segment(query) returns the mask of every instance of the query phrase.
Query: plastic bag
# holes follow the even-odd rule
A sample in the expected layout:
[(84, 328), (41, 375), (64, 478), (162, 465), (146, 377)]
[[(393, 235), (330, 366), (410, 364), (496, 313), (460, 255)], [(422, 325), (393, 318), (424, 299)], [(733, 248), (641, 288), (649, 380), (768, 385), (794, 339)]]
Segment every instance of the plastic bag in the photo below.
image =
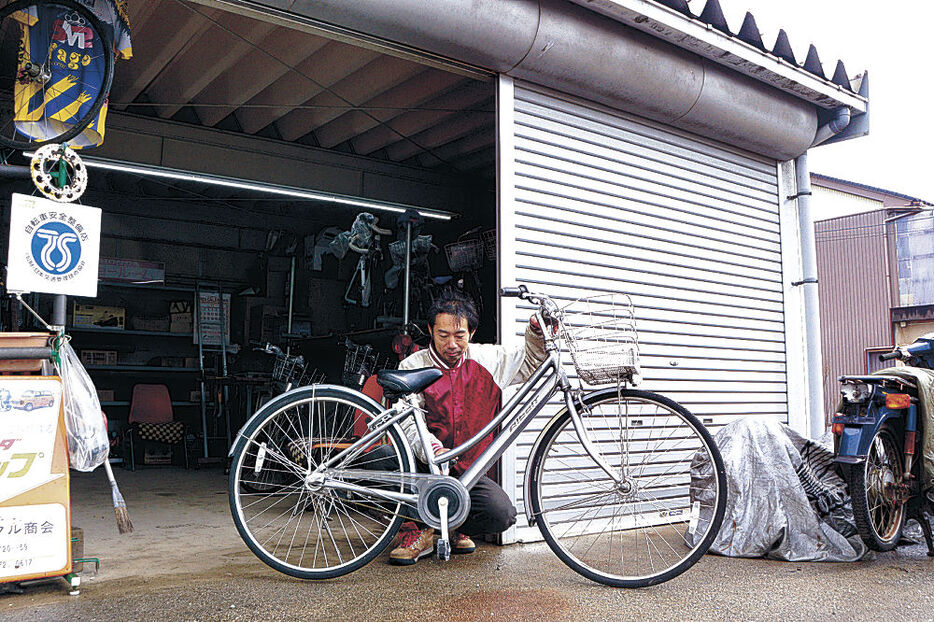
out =
[(105, 462), (108, 458), (110, 446), (105, 420), (94, 385), (73, 348), (66, 342), (60, 349), (61, 362), (60, 373), (63, 384), (63, 403), (69, 452), (70, 466), (79, 471), (90, 472)]

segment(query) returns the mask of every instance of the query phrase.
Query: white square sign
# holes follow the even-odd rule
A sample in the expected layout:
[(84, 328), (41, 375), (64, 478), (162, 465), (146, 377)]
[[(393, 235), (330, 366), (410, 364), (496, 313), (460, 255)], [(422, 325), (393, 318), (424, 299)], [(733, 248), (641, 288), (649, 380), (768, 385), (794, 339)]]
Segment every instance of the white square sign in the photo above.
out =
[(12, 194), (7, 289), (14, 292), (34, 292), (89, 297), (96, 297), (97, 291), (101, 223), (101, 210), (93, 207), (59, 203), (40, 197)]

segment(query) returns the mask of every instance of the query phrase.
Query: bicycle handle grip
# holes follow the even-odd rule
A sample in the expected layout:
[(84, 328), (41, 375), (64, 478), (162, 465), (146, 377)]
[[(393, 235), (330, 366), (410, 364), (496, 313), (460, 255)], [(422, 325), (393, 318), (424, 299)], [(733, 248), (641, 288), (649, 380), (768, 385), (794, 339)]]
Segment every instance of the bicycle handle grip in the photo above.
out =
[(517, 287), (509, 287), (501, 288), (500, 293), (501, 296), (506, 298), (515, 297), (523, 297), (529, 291), (525, 285), (521, 285)]
[(892, 352), (879, 355), (879, 360), (884, 361), (897, 358), (900, 358), (900, 351), (894, 351)]

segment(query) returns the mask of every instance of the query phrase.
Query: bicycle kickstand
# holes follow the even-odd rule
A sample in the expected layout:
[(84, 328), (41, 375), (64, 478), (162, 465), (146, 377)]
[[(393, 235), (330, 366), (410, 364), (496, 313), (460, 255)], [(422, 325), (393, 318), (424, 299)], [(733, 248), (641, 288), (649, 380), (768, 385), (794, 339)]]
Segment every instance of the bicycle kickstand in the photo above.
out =
[(443, 496), (438, 500), (439, 516), (441, 524), (441, 536), (437, 543), (437, 557), (443, 561), (449, 561), (451, 550), (449, 538), (448, 515), (448, 498)]

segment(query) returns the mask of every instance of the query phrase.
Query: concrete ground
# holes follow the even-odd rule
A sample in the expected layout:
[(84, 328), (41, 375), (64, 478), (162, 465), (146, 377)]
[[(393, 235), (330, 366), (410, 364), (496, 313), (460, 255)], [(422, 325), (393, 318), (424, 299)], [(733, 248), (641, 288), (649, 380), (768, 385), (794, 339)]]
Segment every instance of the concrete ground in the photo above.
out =
[(273, 571), (256, 559), (239, 539), (228, 512), (225, 475), (218, 469), (192, 470), (157, 468), (115, 472), (128, 504), (135, 532), (121, 537), (117, 532), (104, 472), (72, 476), (73, 525), (84, 529), (85, 554), (101, 558), (99, 573), (85, 565), (80, 596), (70, 596), (62, 580), (27, 587), (25, 593), (0, 595), (0, 619), (21, 622), (36, 620), (160, 620), (412, 620), (448, 621), (499, 620), (833, 620), (934, 620), (934, 567), (921, 546), (909, 546), (853, 564), (794, 563), (708, 556), (682, 576), (662, 585), (638, 590), (619, 590), (594, 584), (567, 569), (544, 544), (506, 546), (480, 545), (476, 553), (443, 563), (428, 558), (407, 569), (388, 566), (384, 556), (349, 576), (324, 582), (302, 582)]

